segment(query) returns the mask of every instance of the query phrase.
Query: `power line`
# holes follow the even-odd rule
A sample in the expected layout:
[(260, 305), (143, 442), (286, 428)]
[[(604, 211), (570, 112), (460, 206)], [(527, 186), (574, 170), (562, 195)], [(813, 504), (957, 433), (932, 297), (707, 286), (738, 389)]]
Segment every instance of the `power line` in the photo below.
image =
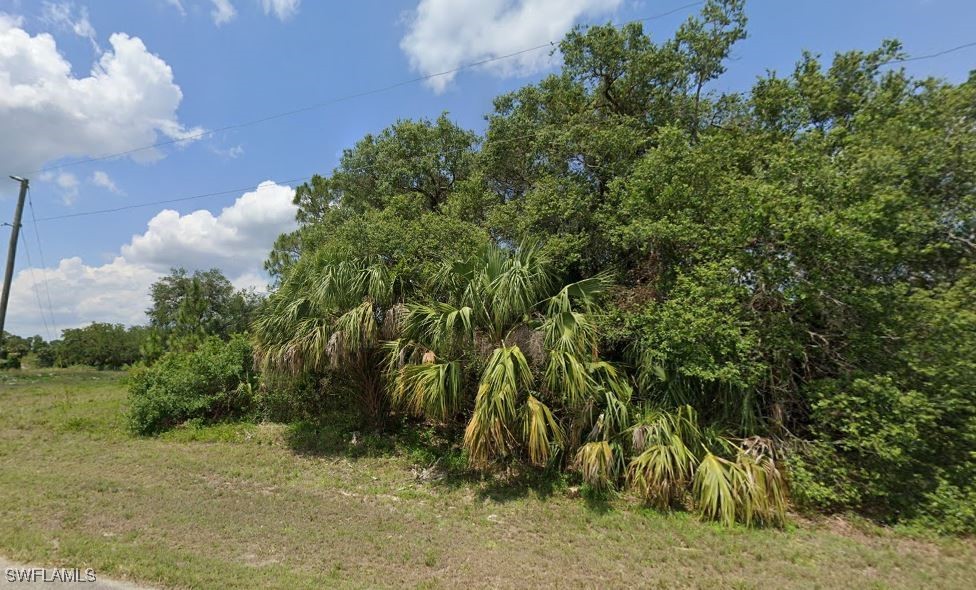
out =
[(904, 63), (923, 60), (936, 58), (968, 48), (972, 47), (976, 47), (976, 41), (974, 41), (934, 53), (925, 55), (890, 60), (879, 64), (879, 67), (892, 64)]
[(21, 232), (20, 237), (27, 260), (29, 275), (32, 283), (32, 287), (44, 327), (49, 341), (51, 338), (51, 331), (42, 305), (40, 296), (38, 291), (37, 284), (34, 273), (34, 269), (26, 239)]
[[(126, 150), (54, 165), (42, 167), (30, 173), (35, 174), (96, 162), (117, 158), (139, 152), (200, 139), (222, 132), (243, 128), (315, 110), (343, 102), (387, 92), (397, 88), (449, 75), (491, 63), (508, 59), (546, 48), (555, 48), (557, 40), (551, 41), (506, 54), (468, 63), (445, 71), (420, 76), (369, 90), (337, 97), (328, 100), (250, 120), (154, 143)], [(971, 47), (976, 46), (976, 42), (971, 42), (931, 54), (892, 60), (878, 65), (882, 66), (931, 59)], [(621, 23), (617, 26), (640, 22), (646, 22), (663, 18), (688, 9), (705, 4), (703, 0), (682, 5), (666, 12)]]
[[(146, 202), (111, 208), (38, 218), (34, 218), (35, 228), (38, 222), (50, 221), (89, 216), (176, 203), (254, 190), (257, 185), (253, 184), (248, 186), (169, 199)], [(910, 58), (891, 60), (878, 65), (882, 66), (897, 63), (935, 58), (976, 45), (976, 41), (934, 53)], [(434, 74), (399, 83), (388, 88), (405, 85), (417, 81), (461, 70), (470, 67), (541, 48), (546, 44), (503, 56), (482, 61), (439, 74)], [(703, 0), (681, 6), (665, 13), (628, 22), (639, 22), (661, 18), (691, 7), (704, 4)], [(493, 144), (506, 143), (534, 137), (534, 133), (494, 141)], [(283, 184), (305, 182), (315, 177), (313, 175), (277, 181)], [(263, 121), (313, 109), (318, 106), (311, 106), (305, 108), (261, 119)], [(355, 168), (346, 169), (345, 172), (364, 172), (380, 165), (376, 163)], [(454, 151), (463, 151), (474, 146), (469, 146), (457, 149), (418, 155), (417, 159)], [(136, 149), (147, 149), (170, 143), (176, 143), (176, 140)], [(252, 123), (244, 123), (234, 127), (250, 125)], [(102, 157), (113, 157), (120, 154)], [(218, 129), (208, 133), (221, 131)], [(31, 204), (32, 217), (34, 212)], [(79, 160), (78, 164), (85, 162)]]
[[(58, 333), (53, 306), (46, 274), (47, 267), (43, 251), (42, 242), (39, 232), (37, 221), (32, 202), (32, 196), (31, 189), (28, 187), (28, 202), (38, 248), (41, 266), (44, 271), (42, 278), (48, 305), (48, 310), (51, 324), (55, 337)], [(52, 337), (49, 334), (49, 339)]]
[[(334, 98), (295, 109), (225, 126), (122, 151), (39, 168), (29, 174), (36, 174), (116, 158), (139, 152), (207, 137), (218, 133), (247, 127), (270, 121), (288, 117), (359, 98), (387, 92), (401, 87), (441, 77), (455, 74), (459, 72), (547, 48), (556, 48), (557, 39), (506, 54), (483, 59), (440, 72), (416, 77), (380, 87)], [(705, 4), (704, 0), (683, 5), (666, 12), (621, 23), (621, 25), (660, 19), (690, 8)]]
[[(122, 211), (126, 210), (142, 208), (187, 201), (248, 191), (255, 189), (256, 185), (252, 184), (250, 186), (189, 196), (122, 206), (118, 207), (67, 214), (62, 215), (38, 218), (35, 222), (41, 222), (88, 216)], [(296, 182), (303, 182), (312, 178), (312, 176), (303, 177), (279, 181), (285, 185)]]
[[(237, 194), (255, 189), (258, 184), (252, 184), (248, 186), (169, 199), (146, 202), (110, 208), (45, 217), (35, 219), (34, 223), (97, 215), (128, 210), (189, 201), (230, 194)], [(474, 148), (475, 144), (453, 149), (415, 155), (414, 158), (418, 159), (450, 153), (462, 152)], [(509, 143), (532, 138), (538, 135), (539, 131), (534, 131), (530, 133), (493, 141), (493, 145)], [(380, 162), (357, 167), (344, 169), (343, 172), (349, 173), (364, 172), (382, 166)], [(312, 179), (315, 175), (311, 175), (273, 182), (284, 184), (304, 182)]]

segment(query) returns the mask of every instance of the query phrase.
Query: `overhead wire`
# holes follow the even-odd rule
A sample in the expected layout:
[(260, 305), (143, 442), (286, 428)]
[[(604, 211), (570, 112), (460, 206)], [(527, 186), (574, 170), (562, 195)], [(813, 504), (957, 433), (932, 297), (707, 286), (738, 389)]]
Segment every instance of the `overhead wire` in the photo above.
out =
[[(234, 130), (288, 117), (363, 97), (384, 93), (401, 87), (441, 77), (452, 75), (462, 71), (519, 56), (546, 48), (555, 48), (558, 40), (551, 40), (544, 43), (505, 54), (482, 59), (440, 72), (419, 76), (376, 88), (337, 97), (290, 110), (216, 128), (193, 133), (130, 149), (43, 167), (28, 173), (34, 174), (52, 171), (85, 164), (113, 159), (131, 154), (176, 144), (185, 143), (227, 131)], [(631, 23), (644, 22), (663, 18), (693, 7), (705, 4), (705, 0), (700, 0), (674, 8), (669, 11), (620, 23), (620, 26)]]
[(42, 304), (36, 279), (34, 273), (34, 266), (31, 257), (27, 241), (22, 231), (19, 235), (27, 260), (29, 277), (30, 277), (35, 298), (48, 339), (51, 340), (51, 331)]
[[(556, 42), (552, 41), (510, 53), (467, 64), (442, 72), (421, 76), (379, 88), (345, 96), (257, 119), (202, 132), (198, 137), (203, 137), (217, 132), (244, 127), (305, 112), (338, 102), (381, 92), (422, 81), (459, 72), (466, 69), (509, 58), (546, 47), (552, 47)], [(158, 200), (103, 209), (36, 218), (35, 223), (103, 214), (148, 207), (177, 203), (254, 190), (256, 183), (247, 186), (168, 199)], [(59, 169), (65, 167), (118, 157), (139, 151), (187, 141), (194, 138), (184, 138), (164, 141), (122, 152), (41, 168), (39, 172)], [(930, 54), (893, 60), (879, 64), (881, 66), (935, 58), (970, 47), (976, 46), (976, 41)], [(704, 0), (682, 5), (666, 12), (638, 19), (627, 21), (623, 24), (659, 19), (693, 7), (705, 4)], [(287, 184), (295, 182), (306, 182), (315, 176), (310, 175), (275, 182)], [(366, 166), (345, 170), (349, 172), (365, 171), (376, 166)], [(512, 141), (526, 138), (531, 136), (522, 136), (500, 141)], [(425, 154), (417, 157), (431, 156), (435, 154)]]
[[(260, 183), (253, 183), (247, 186), (175, 198), (145, 202), (109, 208), (37, 218), (35, 222), (44, 222), (118, 212), (128, 210), (189, 201), (230, 194), (237, 194), (247, 191), (256, 190)], [(419, 154), (411, 156), (417, 160), (441, 155), (474, 150), (479, 141), (466, 146), (434, 152)], [(541, 132), (537, 130), (529, 133), (492, 141), (492, 145), (497, 145), (520, 141), (533, 138)], [(344, 168), (343, 172), (350, 173), (365, 172), (383, 166), (379, 161), (375, 163), (351, 168)], [(283, 184), (306, 182), (320, 174), (315, 174), (283, 180), (277, 180), (272, 182)], [(271, 179), (265, 178), (264, 182)], [(558, 141), (554, 140), (554, 144)]]
[(972, 47), (976, 47), (976, 41), (966, 43), (930, 54), (911, 57), (901, 58), (891, 60), (878, 64), (881, 66), (931, 59), (939, 57), (965, 49)]
[[(45, 217), (36, 219), (35, 223), (124, 211), (128, 210), (182, 202), (254, 190), (257, 184), (252, 184), (248, 186), (181, 197), (133, 204), (110, 208)], [(962, 45), (932, 54), (884, 62), (880, 66), (916, 60), (929, 59), (937, 57), (976, 45), (976, 42)], [(311, 175), (274, 182), (288, 184), (295, 182), (305, 182), (311, 179), (316, 175)], [(521, 140), (534, 136), (536, 132), (533, 133), (496, 141), (495, 144)], [(376, 167), (380, 164), (374, 164), (344, 170), (348, 172), (362, 172)], [(428, 154), (420, 154), (418, 158), (427, 157), (450, 152), (451, 150)], [(691, 5), (686, 5), (676, 10), (703, 3), (697, 2)], [(462, 151), (471, 148), (469, 146), (452, 151)], [(658, 16), (658, 17), (673, 13), (673, 12)]]
[(37, 219), (35, 213), (32, 201), (32, 191), (28, 185), (28, 204), (35, 236), (37, 242), (38, 250), (41, 266), (44, 272), (42, 279), (48, 305), (48, 310), (52, 329), (56, 336), (58, 331), (55, 319), (55, 314), (46, 273), (47, 267), (43, 251), (42, 240), (40, 236)]

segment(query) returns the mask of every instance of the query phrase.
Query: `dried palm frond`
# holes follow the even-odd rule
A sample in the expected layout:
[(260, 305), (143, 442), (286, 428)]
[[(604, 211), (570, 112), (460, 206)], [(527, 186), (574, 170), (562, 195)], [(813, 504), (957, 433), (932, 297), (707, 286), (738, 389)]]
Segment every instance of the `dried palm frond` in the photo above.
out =
[(736, 495), (736, 489), (733, 479), (733, 463), (709, 452), (701, 460), (696, 471), (693, 486), (693, 490), (696, 504), (703, 516), (720, 522), (728, 526), (735, 523), (737, 514), (740, 510)]
[(685, 495), (688, 485), (693, 479), (698, 460), (694, 454), (679, 436), (672, 434), (667, 442), (657, 442), (646, 447), (641, 454), (631, 460), (628, 469), (628, 483), (646, 500), (662, 508), (667, 508)]
[(558, 447), (562, 445), (564, 436), (561, 428), (554, 418), (550, 409), (533, 395), (528, 395), (523, 411), (523, 441), (526, 446), (531, 464), (543, 466), (549, 461), (553, 447)]
[(443, 421), (454, 415), (459, 407), (463, 388), (460, 363), (456, 362), (409, 364), (402, 367), (398, 373), (391, 391), (394, 402), (405, 407), (415, 415), (426, 416)]
[(575, 458), (575, 465), (580, 472), (585, 483), (597, 490), (605, 490), (610, 488), (615, 479), (615, 462), (613, 449), (608, 441), (593, 441), (585, 444), (578, 449)]

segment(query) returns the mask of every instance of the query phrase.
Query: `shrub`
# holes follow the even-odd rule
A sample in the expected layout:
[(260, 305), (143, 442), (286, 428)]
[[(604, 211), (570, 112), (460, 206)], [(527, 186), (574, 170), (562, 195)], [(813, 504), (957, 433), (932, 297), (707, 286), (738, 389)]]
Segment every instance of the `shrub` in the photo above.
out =
[(153, 366), (135, 368), (129, 378), (129, 419), (131, 430), (144, 435), (157, 434), (191, 419), (213, 422), (245, 415), (253, 408), (254, 375), (252, 369), (252, 349), (244, 336), (236, 335), (226, 342), (214, 337), (207, 340), (194, 352), (168, 352)]
[(316, 421), (330, 410), (334, 410), (344, 391), (341, 380), (329, 372), (320, 373), (306, 373), (294, 375), (270, 372), (261, 374), (260, 384), (254, 397), (259, 419), (277, 422)]
[(94, 322), (82, 328), (66, 329), (62, 331), (63, 337), (57, 348), (57, 365), (62, 366), (85, 365), (105, 369), (119, 369), (140, 360), (140, 347), (145, 331), (143, 327), (135, 326), (127, 329), (121, 324), (114, 324)]

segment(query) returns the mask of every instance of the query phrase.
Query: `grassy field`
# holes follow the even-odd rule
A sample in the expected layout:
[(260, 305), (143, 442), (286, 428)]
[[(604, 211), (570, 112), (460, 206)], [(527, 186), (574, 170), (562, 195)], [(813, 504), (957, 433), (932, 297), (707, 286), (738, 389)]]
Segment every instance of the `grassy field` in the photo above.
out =
[[(400, 451), (366, 452), (345, 443), (295, 446), (296, 430), (283, 425), (230, 425), (177, 431), (158, 439), (133, 438), (123, 428), (125, 392), (118, 373), (69, 370), (0, 373), (0, 556), (44, 566), (92, 567), (101, 575), (165, 587), (525, 587), (796, 588), (971, 588), (976, 576), (976, 545), (971, 540), (914, 538), (875, 527), (833, 519), (791, 526), (788, 530), (722, 529), (686, 514), (662, 515), (620, 500), (610, 505), (592, 505), (557, 488), (472, 481), (427, 481), (416, 476), (415, 454)], [(300, 432), (306, 444), (314, 432)]]

